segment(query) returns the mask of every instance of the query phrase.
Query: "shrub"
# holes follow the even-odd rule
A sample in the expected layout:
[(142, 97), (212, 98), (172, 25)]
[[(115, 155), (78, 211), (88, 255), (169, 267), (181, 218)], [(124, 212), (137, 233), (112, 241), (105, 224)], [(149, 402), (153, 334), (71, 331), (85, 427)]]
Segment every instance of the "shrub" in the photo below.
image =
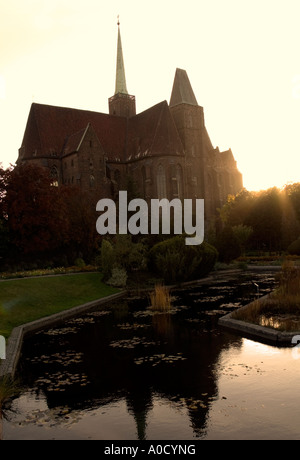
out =
[(113, 268), (112, 269), (112, 274), (111, 278), (107, 281), (107, 285), (108, 284), (115, 287), (125, 287), (127, 282), (127, 274), (125, 269), (123, 268), (115, 267)]
[(75, 266), (80, 268), (84, 268), (86, 265), (83, 259), (81, 258), (77, 258), (75, 261)]
[(214, 247), (205, 242), (200, 245), (191, 246), (185, 245), (185, 235), (179, 235), (156, 244), (150, 251), (149, 256), (150, 268), (160, 274), (166, 283), (170, 283), (195, 279), (203, 277), (212, 270), (217, 259), (217, 252)]
[(119, 266), (123, 267), (129, 272), (137, 270), (143, 268), (145, 260), (145, 246), (141, 243), (134, 243), (132, 240), (131, 235), (117, 235), (114, 239), (114, 249), (115, 259)]
[(104, 239), (103, 240), (101, 246), (101, 267), (103, 275), (103, 280), (107, 280), (111, 275), (112, 273), (112, 269), (114, 265), (114, 251), (113, 247), (110, 242)]

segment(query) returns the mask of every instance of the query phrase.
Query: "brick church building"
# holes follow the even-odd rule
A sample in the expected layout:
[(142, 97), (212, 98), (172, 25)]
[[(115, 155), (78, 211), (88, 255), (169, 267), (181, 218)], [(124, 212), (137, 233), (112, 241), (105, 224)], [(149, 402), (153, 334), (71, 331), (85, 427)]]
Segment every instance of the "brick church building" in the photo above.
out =
[(115, 94), (108, 100), (109, 114), (32, 103), (17, 163), (30, 162), (49, 168), (57, 186), (71, 184), (87, 189), (94, 189), (98, 199), (105, 198), (116, 198), (119, 190), (126, 190), (129, 177), (134, 182), (140, 197), (149, 200), (153, 198), (204, 198), (206, 222), (210, 221), (216, 213), (216, 209), (226, 202), (228, 194), (235, 194), (242, 189), (242, 176), (237, 167), (236, 162), (230, 149), (222, 152), (213, 147), (205, 126), (203, 108), (199, 106), (185, 70), (180, 69), (176, 70), (170, 102), (164, 101), (136, 115), (135, 96), (128, 94), (126, 83), (119, 23), (118, 26), (118, 37)]

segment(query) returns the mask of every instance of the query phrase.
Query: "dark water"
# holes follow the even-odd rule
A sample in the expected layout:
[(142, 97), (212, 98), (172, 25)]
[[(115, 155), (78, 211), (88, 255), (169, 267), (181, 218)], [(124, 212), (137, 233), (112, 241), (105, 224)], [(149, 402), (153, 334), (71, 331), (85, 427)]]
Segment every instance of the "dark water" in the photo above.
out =
[(279, 348), (259, 343), (221, 329), (218, 325), (218, 317), (254, 299), (257, 294), (253, 281), (259, 284), (259, 295), (264, 295), (275, 287), (274, 274), (249, 274), (232, 275), (222, 280), (216, 279), (210, 286), (202, 285), (173, 292), (173, 307), (169, 314), (155, 313), (148, 309), (149, 299), (128, 298), (99, 311), (91, 312), (57, 327), (36, 334), (25, 341), (19, 371), (24, 390), (6, 413), (7, 419), (4, 424), (4, 439), (103, 439), (107, 440), (162, 439), (300, 439), (300, 406), (299, 401), (300, 379), (300, 360), (291, 348)]

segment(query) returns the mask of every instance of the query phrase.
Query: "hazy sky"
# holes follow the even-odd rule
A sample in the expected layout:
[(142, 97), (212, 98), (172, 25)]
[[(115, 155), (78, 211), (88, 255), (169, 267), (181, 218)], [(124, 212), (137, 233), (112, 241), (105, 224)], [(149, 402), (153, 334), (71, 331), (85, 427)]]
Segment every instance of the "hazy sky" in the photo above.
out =
[(250, 190), (283, 185), (288, 182), (300, 182), (300, 0), (150, 0), (0, 0), (0, 160), (5, 166), (16, 161), (30, 108), (32, 102), (108, 112), (108, 98), (114, 94), (117, 39), (117, 15), (120, 15), (122, 40), (128, 92), (136, 96), (137, 113), (165, 100), (169, 102), (176, 68), (184, 68), (187, 72), (199, 105), (203, 106), (207, 128), (213, 145), (223, 150), (231, 148), (244, 179), (244, 186)]

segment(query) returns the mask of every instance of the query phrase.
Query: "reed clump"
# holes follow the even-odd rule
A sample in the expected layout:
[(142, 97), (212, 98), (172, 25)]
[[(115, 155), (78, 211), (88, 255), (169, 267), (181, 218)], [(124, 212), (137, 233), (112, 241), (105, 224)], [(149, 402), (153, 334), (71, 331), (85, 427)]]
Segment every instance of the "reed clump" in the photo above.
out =
[(252, 302), (247, 308), (241, 309), (233, 313), (232, 317), (236, 319), (275, 328), (284, 331), (300, 331), (300, 267), (295, 265), (293, 261), (289, 260), (283, 263), (281, 272), (278, 277), (279, 284), (277, 289), (265, 299)]
[(4, 439), (3, 438), (3, 419), (5, 416), (5, 408), (7, 403), (19, 394), (20, 390), (20, 387), (18, 383), (7, 376), (5, 376), (0, 378), (0, 440)]
[(10, 377), (5, 376), (0, 378), (0, 416), (2, 413), (3, 407), (6, 401), (7, 401), (18, 394), (20, 390), (20, 388), (17, 382), (13, 381)]
[(151, 292), (149, 296), (150, 298), (151, 307), (153, 310), (165, 312), (169, 311), (171, 307), (171, 297), (169, 289), (166, 286), (159, 284), (157, 285), (156, 285), (153, 292)]
[(250, 304), (247, 308), (240, 309), (232, 313), (232, 318), (253, 323), (257, 323), (262, 310), (262, 302), (258, 300), (256, 300)]
[(281, 271), (279, 275), (279, 287), (277, 291), (277, 295), (282, 296), (286, 298), (292, 298), (297, 297), (300, 301), (300, 267), (295, 265), (293, 261), (288, 260), (283, 263)]

